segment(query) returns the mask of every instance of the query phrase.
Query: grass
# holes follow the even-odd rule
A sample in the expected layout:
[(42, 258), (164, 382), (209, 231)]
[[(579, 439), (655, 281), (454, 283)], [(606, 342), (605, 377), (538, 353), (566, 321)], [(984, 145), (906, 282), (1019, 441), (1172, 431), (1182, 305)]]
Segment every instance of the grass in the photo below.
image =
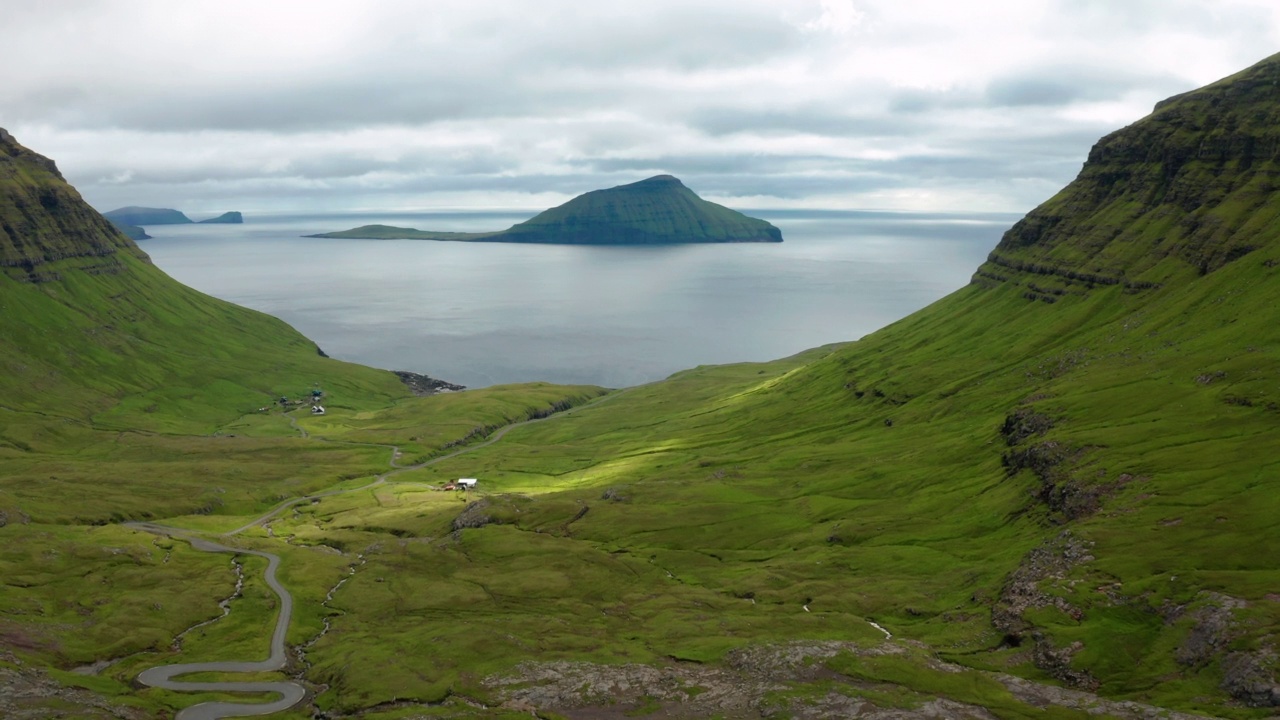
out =
[[(13, 658), (62, 671), (100, 658), (125, 658), (90, 686), (159, 713), (192, 699), (126, 687), (185, 628), (216, 615), (233, 582), (226, 559), (119, 527), (121, 519), (153, 519), (216, 534), (236, 529), (289, 499), (313, 495), (238, 540), (282, 555), (282, 577), (299, 600), (289, 642), (308, 643), (306, 678), (325, 687), (313, 703), (326, 714), (447, 714), (464, 697), (495, 708), (502, 699), (486, 680), (533, 661), (720, 664), (734, 648), (804, 639), (878, 644), (882, 624), (908, 653), (837, 658), (827, 668), (840, 676), (787, 688), (779, 704), (853, 686), (881, 706), (911, 708), (940, 697), (985, 707), (1000, 718), (1079, 715), (1069, 708), (1030, 709), (988, 673), (1011, 672), (1042, 682), (1093, 682), (1105, 696), (1245, 720), (1270, 712), (1241, 706), (1223, 689), (1228, 657), (1274, 647), (1280, 636), (1280, 499), (1275, 421), (1280, 409), (1280, 258), (1267, 161), (1247, 168), (1202, 158), (1175, 168), (1124, 153), (1195, 139), (1194, 126), (1219, 126), (1213, 106), (1194, 98), (1103, 142), (1120, 165), (1091, 162), (1081, 180), (1014, 229), (976, 284), (859, 341), (773, 362), (697, 368), (601, 398), (601, 388), (524, 385), (413, 399), (387, 373), (330, 362), (283, 324), (183, 290), (127, 253), (106, 273), (81, 256), (45, 264), (62, 279), (22, 284), (3, 276), (0, 429), (0, 631)], [(181, 658), (260, 655), (275, 602), (253, 573), (231, 616), (190, 635)], [(1219, 595), (1242, 603), (1205, 656), (1191, 663), (1176, 660)], [(302, 396), (320, 383), (330, 413), (291, 419), (259, 408), (278, 395)], [(465, 496), (432, 489), (459, 476), (480, 478), (478, 492)], [(492, 445), (500, 427), (558, 410), (550, 419), (513, 428)], [(1022, 438), (1009, 432), (1017, 417), (1039, 418)], [(394, 445), (401, 470), (371, 487), (388, 470)]]

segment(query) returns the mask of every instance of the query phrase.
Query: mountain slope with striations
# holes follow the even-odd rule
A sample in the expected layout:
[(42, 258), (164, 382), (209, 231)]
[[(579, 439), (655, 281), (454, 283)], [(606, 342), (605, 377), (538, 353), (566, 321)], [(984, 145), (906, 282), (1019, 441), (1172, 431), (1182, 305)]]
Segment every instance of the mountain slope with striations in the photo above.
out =
[(1160, 102), (1150, 116), (1139, 123), (1106, 136), (1094, 146), (1082, 173), (1072, 184), (1017, 223), (995, 249), (977, 276), (979, 282), (1013, 282), (1044, 301), (1102, 286), (1120, 285), (1134, 291), (1175, 280), (1191, 270), (1205, 275), (1263, 248), (1273, 239), (1280, 208), (1275, 201), (1280, 143), (1280, 106), (1276, 89), (1280, 79), (1280, 64), (1271, 59), (1205, 88)]
[(641, 181), (616, 187), (588, 192), (504, 231), (481, 233), (436, 232), (380, 225), (365, 226), (346, 231), (315, 235), (311, 237), (366, 239), (421, 239), (462, 241), (597, 245), (764, 242), (782, 242), (781, 231), (769, 223), (702, 199), (672, 175), (660, 175)]

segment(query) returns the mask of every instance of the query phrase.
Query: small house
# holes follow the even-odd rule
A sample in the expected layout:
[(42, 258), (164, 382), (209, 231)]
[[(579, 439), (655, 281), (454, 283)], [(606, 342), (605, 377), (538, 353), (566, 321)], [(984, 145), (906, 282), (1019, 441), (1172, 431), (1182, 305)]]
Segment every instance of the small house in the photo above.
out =
[(473, 489), (477, 485), (478, 480), (474, 478), (459, 478), (455, 484), (458, 489), (465, 490)]

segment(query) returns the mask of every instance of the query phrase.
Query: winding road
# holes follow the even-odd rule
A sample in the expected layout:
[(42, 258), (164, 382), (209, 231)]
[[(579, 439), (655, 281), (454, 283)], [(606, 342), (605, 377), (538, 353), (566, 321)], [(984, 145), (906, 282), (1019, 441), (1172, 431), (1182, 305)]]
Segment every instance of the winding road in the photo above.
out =
[[(206, 672), (237, 673), (269, 672), (284, 668), (287, 660), (285, 641), (294, 606), (293, 598), (275, 576), (281, 561), (279, 556), (269, 552), (230, 547), (196, 536), (193, 532), (151, 523), (139, 522), (125, 525), (138, 530), (183, 540), (199, 551), (254, 555), (268, 560), (264, 580), (279, 599), (280, 607), (270, 645), (270, 655), (266, 660), (201, 662), (157, 666), (144, 670), (137, 678), (140, 683), (152, 687), (184, 692), (275, 693), (281, 697), (269, 703), (239, 703), (216, 701), (196, 704), (177, 712), (174, 720), (217, 720), (224, 718), (264, 715), (288, 709), (303, 700), (307, 692), (305, 686), (293, 681), (259, 682), (216, 681), (210, 682), (189, 682), (172, 679), (181, 675)], [(515, 428), (568, 414), (617, 396), (621, 392), (612, 392), (573, 408), (546, 417), (527, 420), (503, 426), (483, 442), (410, 466), (400, 466), (397, 462), (399, 447), (380, 445), (391, 449), (390, 470), (376, 477), (373, 482), (359, 487), (312, 494), (286, 501), (245, 525), (222, 534), (222, 537), (231, 537), (269, 521), (290, 507), (324, 497), (365, 490), (382, 484), (396, 474), (426, 467), (494, 444)], [(290, 422), (304, 439), (310, 436), (290, 417)]]
[(249, 704), (225, 702), (205, 702), (186, 708), (177, 713), (174, 720), (218, 720), (222, 718), (269, 714), (290, 708), (306, 697), (306, 689), (300, 684), (290, 681), (264, 682), (191, 682), (172, 680), (175, 676), (200, 672), (221, 672), (244, 673), (276, 671), (286, 665), (285, 638), (293, 611), (293, 596), (277, 581), (276, 572), (281, 561), (277, 554), (229, 547), (204, 539), (182, 534), (174, 529), (147, 523), (131, 523), (129, 527), (182, 539), (200, 551), (256, 555), (268, 560), (264, 580), (280, 600), (280, 609), (271, 641), (269, 658), (259, 661), (229, 661), (177, 664), (149, 668), (138, 675), (138, 681), (148, 686), (183, 692), (234, 692), (255, 693), (274, 692), (282, 697), (269, 703)]

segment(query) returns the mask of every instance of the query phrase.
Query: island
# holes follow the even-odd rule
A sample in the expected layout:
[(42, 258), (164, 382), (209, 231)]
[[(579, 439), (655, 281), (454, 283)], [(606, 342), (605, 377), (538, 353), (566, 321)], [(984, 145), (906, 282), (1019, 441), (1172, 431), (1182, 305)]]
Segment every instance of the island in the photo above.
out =
[(121, 223), (113, 220), (109, 220), (114, 227), (131, 239), (136, 241), (150, 239), (153, 238), (145, 232), (144, 228), (138, 226)]
[(345, 231), (311, 235), (305, 237), (364, 239), (419, 239), (423, 240), (591, 245), (638, 245), (704, 243), (782, 242), (781, 230), (771, 224), (701, 198), (672, 175), (659, 175), (635, 183), (588, 192), (505, 230), (479, 233), (428, 231), (382, 225), (368, 225)]
[(130, 206), (120, 208), (103, 213), (103, 216), (118, 226), (122, 225), (137, 226), (178, 224), (191, 224), (193, 221), (180, 211), (171, 209)]
[(240, 224), (244, 223), (242, 213), (238, 211), (230, 211), (216, 217), (198, 221), (199, 224)]

